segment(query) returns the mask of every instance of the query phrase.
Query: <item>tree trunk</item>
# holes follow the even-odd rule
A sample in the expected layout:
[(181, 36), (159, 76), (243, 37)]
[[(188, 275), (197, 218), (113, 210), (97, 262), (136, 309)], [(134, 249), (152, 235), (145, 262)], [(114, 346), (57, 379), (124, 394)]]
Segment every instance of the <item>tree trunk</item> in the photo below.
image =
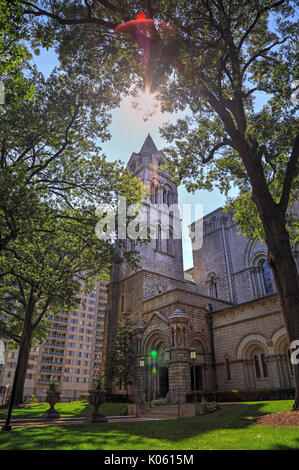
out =
[[(284, 217), (275, 215), (269, 220), (265, 221), (265, 238), (268, 248), (268, 261), (273, 273), (280, 300), (283, 317), (291, 348), (292, 342), (299, 339), (299, 278), (297, 268), (292, 254), (291, 249), (288, 231), (286, 230)], [(293, 409), (299, 410), (299, 364), (293, 364), (296, 391)]]
[(24, 394), (24, 388), (29, 359), (30, 352), (31, 348), (32, 334), (32, 330), (28, 330), (24, 332), (24, 343), (22, 355), (20, 361), (21, 359), (20, 365), (19, 372), (16, 384), (16, 388), (14, 401), (14, 405), (23, 404)]
[[(292, 254), (289, 234), (286, 228), (286, 221), (285, 212), (279, 205), (274, 202), (269, 190), (262, 167), (261, 162), (251, 154), (249, 145), (240, 146), (240, 154), (249, 176), (252, 188), (252, 196), (258, 210), (263, 225), (265, 236), (265, 240), (268, 250), (268, 262), (272, 270), (280, 301), (282, 313), (289, 341), (291, 347), (293, 341), (299, 340), (299, 280), (297, 268)], [(293, 364), (294, 368), (295, 384), (295, 401), (292, 409), (299, 409), (299, 365)]]

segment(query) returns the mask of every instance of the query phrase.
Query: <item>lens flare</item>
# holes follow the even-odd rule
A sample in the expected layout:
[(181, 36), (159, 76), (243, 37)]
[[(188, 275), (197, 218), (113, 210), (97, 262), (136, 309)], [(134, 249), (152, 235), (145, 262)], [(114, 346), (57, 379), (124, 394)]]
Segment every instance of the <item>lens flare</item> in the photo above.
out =
[(137, 43), (144, 72), (147, 89), (154, 93), (157, 90), (165, 76), (169, 73), (172, 65), (183, 73), (185, 67), (177, 55), (178, 47), (175, 28), (171, 25), (161, 21), (156, 21), (153, 19), (147, 19), (145, 13), (138, 13), (135, 20), (131, 20), (121, 24), (115, 28), (115, 32), (129, 34)]
[(138, 90), (136, 95), (133, 100), (131, 104), (133, 109), (142, 113), (142, 118), (144, 122), (145, 122), (152, 118), (156, 113), (159, 107), (158, 101), (156, 97), (158, 93), (150, 93), (148, 89), (144, 92)]

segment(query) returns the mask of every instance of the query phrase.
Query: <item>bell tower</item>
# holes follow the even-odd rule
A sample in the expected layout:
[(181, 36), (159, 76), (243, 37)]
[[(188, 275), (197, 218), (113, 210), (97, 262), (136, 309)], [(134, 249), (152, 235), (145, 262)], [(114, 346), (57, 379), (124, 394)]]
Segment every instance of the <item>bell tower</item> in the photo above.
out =
[[(178, 201), (177, 185), (172, 180), (171, 174), (162, 167), (165, 165), (165, 159), (163, 153), (159, 151), (153, 141), (152, 137), (148, 134), (139, 153), (133, 153), (128, 163), (128, 168), (136, 177), (140, 178), (143, 183), (149, 190), (149, 194), (147, 198), (143, 203), (147, 226), (151, 228), (151, 243), (134, 246), (135, 250), (140, 253), (140, 268), (161, 274), (180, 280), (184, 279), (181, 231), (181, 221), (177, 203)], [(126, 266), (121, 266), (119, 274), (121, 280), (133, 272)], [(128, 236), (128, 249), (132, 247)]]
[[(144, 185), (149, 189), (147, 198), (143, 202), (142, 206), (145, 211), (147, 221), (152, 233), (151, 241), (139, 244), (127, 237), (125, 245), (125, 250), (135, 250), (139, 255), (139, 266), (135, 271), (127, 264), (113, 265), (110, 282), (108, 286), (108, 302), (106, 312), (104, 340), (104, 362), (109, 358), (109, 349), (112, 350), (116, 326), (124, 321), (124, 317), (128, 316), (133, 325), (135, 332), (143, 325), (145, 304), (148, 300), (172, 289), (184, 282), (184, 278), (181, 231), (181, 220), (177, 205), (178, 199), (177, 186), (169, 172), (163, 168), (165, 161), (163, 153), (157, 149), (152, 137), (148, 134), (139, 152), (132, 154), (128, 164), (128, 168), (134, 176), (140, 178)], [(112, 383), (107, 387), (113, 389)]]

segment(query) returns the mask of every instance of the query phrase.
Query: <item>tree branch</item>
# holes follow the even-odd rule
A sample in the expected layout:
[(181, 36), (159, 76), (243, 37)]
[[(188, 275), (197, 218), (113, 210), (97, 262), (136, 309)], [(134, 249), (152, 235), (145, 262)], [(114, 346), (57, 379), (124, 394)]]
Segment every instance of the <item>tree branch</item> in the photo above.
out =
[(280, 5), (284, 3), (285, 3), (286, 0), (280, 0), (275, 3), (266, 7), (259, 11), (257, 13), (255, 18), (249, 27), (245, 32), (240, 41), (239, 46), (238, 44), (237, 49), (239, 52), (244, 42), (254, 28), (258, 22), (259, 18), (263, 15), (262, 14), (271, 9), (275, 8)]
[(279, 203), (279, 207), (281, 211), (286, 212), (288, 206), (291, 189), (294, 178), (298, 175), (299, 171), (298, 163), (299, 151), (299, 133), (297, 133), (293, 146), (292, 152), (286, 169), (281, 198)]
[[(90, 24), (90, 23), (99, 25), (109, 29), (114, 29), (118, 25), (115, 23), (98, 18), (93, 17), (77, 18), (70, 19), (64, 18), (58, 15), (42, 9), (36, 5), (28, 1), (23, 0), (24, 5), (30, 8), (29, 10), (24, 10), (24, 14), (28, 14), (36, 16), (46, 16), (56, 21), (62, 25), (71, 25)], [(34, 8), (34, 10), (31, 9)]]
[(213, 159), (215, 152), (221, 148), (229, 145), (229, 146), (233, 147), (233, 143), (230, 139), (226, 139), (225, 137), (225, 139), (214, 146), (209, 153), (208, 157), (204, 158), (202, 158), (202, 163), (204, 164), (208, 162), (212, 159)]
[(263, 49), (258, 52), (251, 57), (244, 66), (241, 73), (241, 77), (243, 77), (247, 69), (252, 62), (256, 59), (261, 56), (266, 52), (267, 52), (277, 45), (282, 44), (287, 40), (291, 38), (289, 36), (284, 39), (280, 41), (276, 41), (266, 48)]

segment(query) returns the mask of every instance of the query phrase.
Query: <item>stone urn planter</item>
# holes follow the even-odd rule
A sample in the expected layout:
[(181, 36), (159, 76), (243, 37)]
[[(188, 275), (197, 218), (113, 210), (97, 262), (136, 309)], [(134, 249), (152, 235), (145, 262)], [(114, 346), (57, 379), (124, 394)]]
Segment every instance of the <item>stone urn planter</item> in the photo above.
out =
[(60, 392), (56, 390), (48, 390), (46, 396), (46, 402), (49, 403), (50, 407), (43, 415), (43, 418), (48, 419), (56, 419), (60, 418), (60, 414), (55, 408), (55, 404), (59, 402), (60, 400)]
[(89, 422), (93, 423), (104, 422), (108, 422), (107, 417), (100, 413), (98, 409), (105, 401), (106, 391), (103, 386), (103, 378), (101, 374), (99, 374), (96, 380), (93, 382), (91, 390), (89, 390), (89, 394), (87, 399), (89, 403), (94, 407), (93, 412), (85, 419)]
[(103, 422), (107, 422), (108, 420), (106, 416), (99, 412), (98, 408), (99, 408), (101, 404), (105, 402), (105, 390), (100, 390), (94, 389), (89, 391), (88, 401), (94, 408), (92, 413), (86, 418), (88, 422), (94, 423)]

